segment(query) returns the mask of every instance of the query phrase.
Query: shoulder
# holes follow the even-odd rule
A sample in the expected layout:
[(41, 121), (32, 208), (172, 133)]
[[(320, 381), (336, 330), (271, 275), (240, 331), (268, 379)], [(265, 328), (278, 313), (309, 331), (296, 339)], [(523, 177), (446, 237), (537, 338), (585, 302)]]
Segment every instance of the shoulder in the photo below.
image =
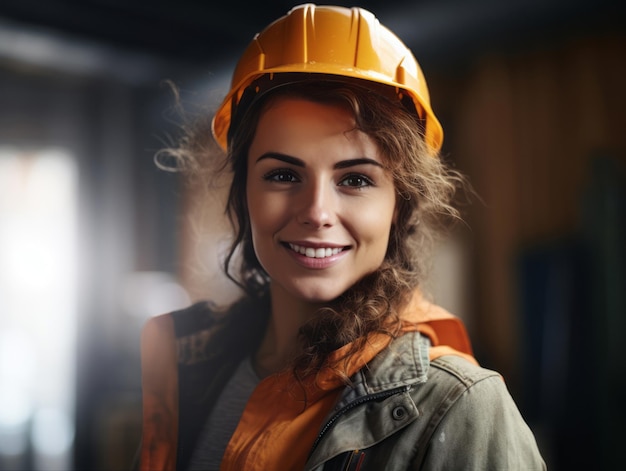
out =
[(191, 335), (198, 331), (204, 330), (212, 327), (219, 323), (224, 318), (224, 314), (218, 310), (214, 304), (206, 301), (202, 301), (191, 305), (189, 307), (166, 314), (164, 315), (171, 318), (175, 329), (176, 337), (183, 337)]
[(435, 376), (438, 378), (444, 378), (449, 381), (456, 382), (468, 388), (470, 388), (482, 381), (489, 379), (497, 378), (504, 384), (501, 376), (498, 372), (488, 369), (482, 367), (472, 363), (460, 355), (445, 355), (435, 359), (430, 362), (430, 376)]
[(145, 322), (143, 329), (143, 336), (151, 337), (154, 336), (173, 335), (177, 337), (185, 335), (191, 331), (201, 329), (204, 324), (210, 323), (215, 321), (214, 310), (209, 302), (199, 302), (185, 308), (152, 317)]
[(210, 330), (219, 321), (208, 302), (198, 302), (186, 308), (153, 317), (147, 320), (143, 326), (141, 335), (142, 357), (142, 362), (144, 369), (150, 366), (167, 365), (172, 367), (181, 362), (184, 363), (189, 349), (184, 347), (194, 343), (191, 339), (197, 336), (206, 337), (202, 333)]
[(506, 417), (524, 423), (520, 413), (506, 386), (504, 379), (498, 372), (475, 365), (460, 356), (446, 355), (431, 361), (428, 378), (432, 388), (438, 392), (438, 396), (446, 398), (447, 403), (442, 415), (444, 421), (454, 422), (458, 417), (458, 420), (471, 422), (477, 426), (484, 422), (492, 423), (498, 415), (500, 420)]
[(175, 343), (175, 334), (173, 318), (170, 313), (149, 318), (144, 324), (141, 335), (142, 357), (147, 355), (152, 356), (156, 354), (167, 345)]
[[(496, 372), (475, 365), (461, 357), (450, 355), (441, 357), (431, 362), (429, 380), (433, 391), (438, 391), (434, 416), (439, 418), (432, 423), (432, 428), (426, 461), (435, 469), (456, 469), (460, 466), (472, 469), (545, 469), (545, 465), (539, 452), (534, 436), (510, 394), (502, 377)], [(452, 449), (459, 450), (457, 454), (447, 453)]]
[(497, 372), (478, 366), (461, 356), (453, 355), (445, 355), (430, 361), (425, 381), (410, 390), (410, 394), (423, 417), (433, 417), (429, 425), (431, 431), (451, 414), (456, 415), (455, 411), (460, 409), (457, 403), (472, 401), (472, 414), (481, 415), (483, 406), (487, 407), (494, 399), (509, 396), (502, 378)]
[(267, 320), (269, 309), (262, 300), (253, 300), (245, 297), (228, 306), (222, 308), (208, 301), (198, 302), (186, 308), (155, 317), (146, 322), (144, 329), (144, 338), (156, 338), (173, 345), (179, 365), (189, 366), (203, 363), (224, 355), (244, 350), (257, 345)]

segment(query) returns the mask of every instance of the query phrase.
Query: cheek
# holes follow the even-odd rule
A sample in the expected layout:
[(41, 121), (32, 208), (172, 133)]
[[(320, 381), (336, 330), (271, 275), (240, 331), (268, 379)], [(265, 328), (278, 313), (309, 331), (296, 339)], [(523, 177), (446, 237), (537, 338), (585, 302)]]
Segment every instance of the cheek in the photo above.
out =
[(383, 259), (387, 253), (393, 227), (396, 223), (398, 212), (395, 197), (395, 195), (388, 199), (384, 209), (382, 209), (380, 214), (385, 214), (386, 216), (383, 222), (380, 218), (376, 226), (378, 227), (380, 248), (381, 248)]
[(384, 233), (386, 238), (388, 237), (390, 228), (395, 222), (397, 218), (398, 208), (395, 193), (391, 188), (386, 194), (379, 199), (377, 207), (372, 211), (370, 216), (374, 219), (369, 223), (378, 228), (379, 233)]
[(252, 192), (248, 198), (248, 212), (253, 240), (256, 245), (265, 242), (283, 226), (288, 217), (288, 207), (284, 198), (280, 198), (264, 195), (257, 192)]
[(369, 206), (367, 209), (363, 208), (359, 211), (354, 211), (353, 226), (356, 231), (361, 234), (363, 241), (368, 243), (385, 252), (388, 244), (391, 227), (395, 219), (395, 200), (388, 198), (381, 198), (377, 204)]
[(250, 177), (248, 177), (248, 181), (246, 187), (246, 202), (248, 213), (248, 218), (249, 218), (252, 231), (254, 233), (258, 226), (264, 222), (267, 217), (265, 213), (266, 207), (262, 201), (262, 195), (256, 186), (250, 182)]
[(265, 255), (267, 252), (265, 240), (269, 237), (265, 236), (270, 232), (268, 225), (268, 218), (265, 212), (263, 205), (258, 204), (258, 199), (250, 198), (248, 201), (248, 213), (252, 246), (255, 255), (257, 260), (266, 271), (266, 268), (264, 263)]
[(266, 230), (265, 226), (266, 226), (268, 222), (268, 218), (264, 207), (258, 204), (258, 200), (253, 199), (248, 201), (248, 211), (250, 227), (251, 232), (253, 240), (255, 247), (257, 246), (258, 242), (259, 235), (264, 233)]

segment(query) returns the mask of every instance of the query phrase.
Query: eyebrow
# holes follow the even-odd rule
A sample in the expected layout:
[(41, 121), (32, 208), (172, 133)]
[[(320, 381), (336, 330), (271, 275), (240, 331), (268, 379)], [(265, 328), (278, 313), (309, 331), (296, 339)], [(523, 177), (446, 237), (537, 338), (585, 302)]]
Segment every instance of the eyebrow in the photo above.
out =
[[(343, 169), (360, 165), (374, 165), (383, 169), (383, 165), (379, 162), (373, 159), (364, 157), (358, 157), (360, 158), (349, 159), (340, 161), (334, 164), (333, 169)], [(266, 159), (274, 159), (300, 167), (304, 168), (306, 165), (304, 161), (296, 157), (280, 153), (272, 152), (268, 152), (261, 155), (256, 161), (257, 162)]]

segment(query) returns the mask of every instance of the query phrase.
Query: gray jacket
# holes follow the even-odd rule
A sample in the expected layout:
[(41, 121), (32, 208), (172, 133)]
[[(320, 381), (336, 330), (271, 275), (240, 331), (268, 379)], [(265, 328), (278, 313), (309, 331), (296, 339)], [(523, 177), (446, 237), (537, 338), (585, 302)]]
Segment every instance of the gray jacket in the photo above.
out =
[(352, 378), (353, 384), (347, 387), (320, 433), (305, 467), (306, 471), (353, 470), (541, 470), (546, 469), (533, 435), (521, 415), (498, 373), (475, 366), (459, 356), (444, 356), (429, 362), (429, 340), (415, 331), (400, 337)]

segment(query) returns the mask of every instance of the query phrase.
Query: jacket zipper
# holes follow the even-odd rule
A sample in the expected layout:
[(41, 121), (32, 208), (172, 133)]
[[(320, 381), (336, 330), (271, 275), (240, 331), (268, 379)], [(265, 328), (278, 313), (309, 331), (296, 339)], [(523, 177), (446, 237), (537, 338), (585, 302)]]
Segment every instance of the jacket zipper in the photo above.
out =
[(362, 397), (348, 404), (335, 413), (325, 424), (320, 431), (314, 443), (308, 456), (310, 458), (324, 435), (343, 414), (354, 408), (367, 402), (385, 399), (396, 394), (407, 392), (411, 389), (411, 385), (406, 385), (400, 387), (365, 396)]

